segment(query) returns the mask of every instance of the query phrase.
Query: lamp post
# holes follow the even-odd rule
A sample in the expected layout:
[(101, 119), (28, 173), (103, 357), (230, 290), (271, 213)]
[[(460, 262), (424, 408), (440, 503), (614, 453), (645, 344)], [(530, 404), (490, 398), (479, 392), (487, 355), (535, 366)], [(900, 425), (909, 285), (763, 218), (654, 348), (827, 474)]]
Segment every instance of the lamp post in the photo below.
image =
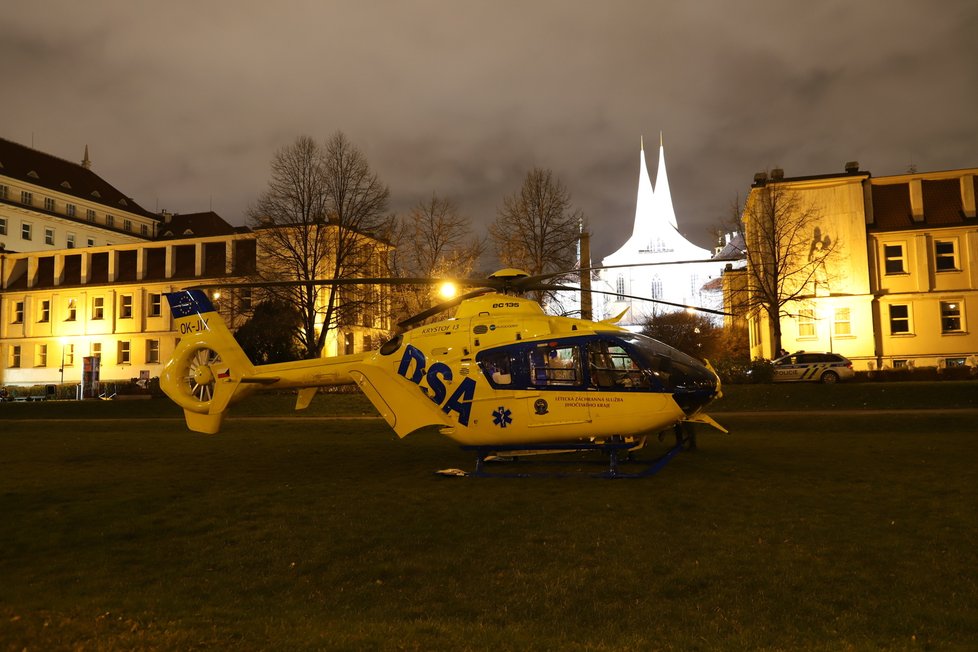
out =
[(64, 378), (65, 354), (65, 350), (67, 345), (67, 339), (63, 337), (60, 338), (61, 350), (62, 355), (61, 358), (60, 377), (60, 384), (63, 388)]

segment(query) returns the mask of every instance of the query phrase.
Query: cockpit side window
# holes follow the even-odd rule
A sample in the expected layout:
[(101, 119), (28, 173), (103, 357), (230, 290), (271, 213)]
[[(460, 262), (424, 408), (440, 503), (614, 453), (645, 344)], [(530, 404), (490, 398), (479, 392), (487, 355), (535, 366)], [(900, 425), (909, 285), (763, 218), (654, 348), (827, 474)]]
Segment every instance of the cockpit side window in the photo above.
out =
[(650, 389), (650, 382), (648, 376), (643, 372), (638, 363), (622, 346), (606, 341), (592, 341), (587, 344), (589, 372), (591, 385), (600, 389)]
[(514, 366), (512, 357), (509, 352), (503, 351), (488, 351), (480, 356), (479, 363), (488, 379), (495, 385), (500, 386), (509, 386), (513, 384)]
[(583, 384), (583, 375), (578, 346), (553, 346), (549, 344), (541, 344), (529, 351), (530, 384), (534, 386), (573, 386)]

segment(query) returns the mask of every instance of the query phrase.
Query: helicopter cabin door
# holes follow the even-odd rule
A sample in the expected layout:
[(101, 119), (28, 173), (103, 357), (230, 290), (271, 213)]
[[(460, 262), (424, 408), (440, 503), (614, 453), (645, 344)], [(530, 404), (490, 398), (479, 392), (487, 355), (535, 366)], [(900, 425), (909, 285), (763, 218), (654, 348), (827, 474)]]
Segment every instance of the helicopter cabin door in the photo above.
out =
[(550, 341), (537, 344), (527, 350), (528, 392), (526, 397), (529, 425), (534, 426), (583, 423), (591, 422), (591, 415), (586, 398), (582, 395), (586, 390), (581, 347), (575, 342)]

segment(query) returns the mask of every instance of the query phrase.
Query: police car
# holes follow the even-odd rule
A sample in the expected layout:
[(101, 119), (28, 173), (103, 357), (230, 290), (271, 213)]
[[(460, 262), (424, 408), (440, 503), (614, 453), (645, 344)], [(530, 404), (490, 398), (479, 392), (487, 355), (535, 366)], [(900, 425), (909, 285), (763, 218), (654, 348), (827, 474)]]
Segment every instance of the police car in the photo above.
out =
[(823, 352), (810, 352), (800, 351), (773, 360), (773, 382), (796, 382), (807, 381), (827, 383), (835, 383), (841, 380), (853, 378), (854, 374), (852, 362), (843, 356), (835, 353)]

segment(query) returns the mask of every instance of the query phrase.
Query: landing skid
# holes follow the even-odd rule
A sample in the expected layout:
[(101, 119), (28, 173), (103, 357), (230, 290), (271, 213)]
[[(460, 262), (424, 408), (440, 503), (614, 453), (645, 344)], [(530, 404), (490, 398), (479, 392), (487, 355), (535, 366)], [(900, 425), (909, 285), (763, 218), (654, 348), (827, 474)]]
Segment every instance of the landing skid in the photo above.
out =
[[(638, 479), (652, 476), (656, 474), (681, 451), (688, 446), (689, 437), (681, 425), (675, 427), (676, 444), (663, 454), (648, 463), (646, 467), (634, 472), (623, 472), (620, 467), (622, 453), (631, 458), (629, 451), (635, 447), (635, 443), (614, 441), (602, 443), (588, 443), (582, 442), (532, 445), (533, 452), (578, 452), (599, 451), (608, 454), (608, 469), (601, 473), (594, 473), (590, 476), (611, 479)], [(493, 458), (514, 452), (527, 451), (529, 447), (525, 444), (508, 446), (462, 446), (463, 450), (476, 451), (476, 464), (474, 472), (468, 473), (455, 469), (438, 472), (444, 475), (474, 477), (518, 478), (527, 477), (565, 477), (580, 474), (571, 472), (544, 473), (534, 472), (488, 472), (486, 463)], [(544, 460), (536, 460), (535, 464), (581, 464), (580, 459), (562, 461)], [(515, 457), (508, 462), (518, 463)]]

